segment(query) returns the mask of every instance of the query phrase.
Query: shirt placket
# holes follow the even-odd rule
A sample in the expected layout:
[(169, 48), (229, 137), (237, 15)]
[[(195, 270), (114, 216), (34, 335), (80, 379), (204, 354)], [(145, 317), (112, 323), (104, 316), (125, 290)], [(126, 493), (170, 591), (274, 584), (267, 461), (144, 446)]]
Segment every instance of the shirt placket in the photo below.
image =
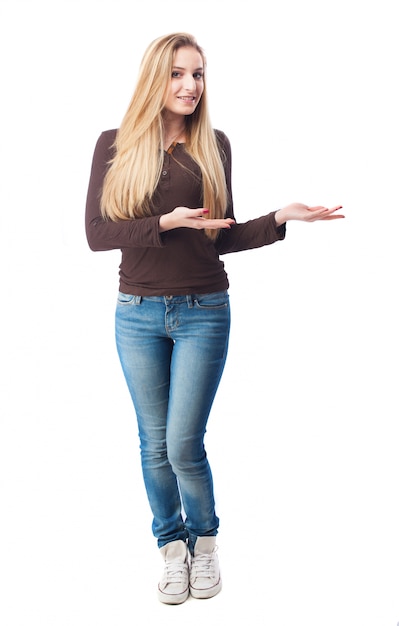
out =
[(171, 158), (169, 154), (166, 154), (164, 157), (163, 168), (161, 172), (160, 182), (163, 189), (169, 189), (170, 187), (170, 167), (171, 163), (170, 160)]

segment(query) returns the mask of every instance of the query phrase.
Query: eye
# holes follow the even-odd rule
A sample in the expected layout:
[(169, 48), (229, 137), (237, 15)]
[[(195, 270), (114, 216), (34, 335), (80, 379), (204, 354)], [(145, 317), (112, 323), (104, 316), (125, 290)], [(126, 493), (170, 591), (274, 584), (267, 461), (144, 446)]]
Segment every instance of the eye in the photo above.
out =
[(201, 80), (203, 78), (203, 74), (201, 72), (197, 72), (193, 74), (193, 77), (197, 80)]
[(180, 72), (176, 71), (172, 71), (171, 77), (174, 78), (178, 78), (180, 76)]

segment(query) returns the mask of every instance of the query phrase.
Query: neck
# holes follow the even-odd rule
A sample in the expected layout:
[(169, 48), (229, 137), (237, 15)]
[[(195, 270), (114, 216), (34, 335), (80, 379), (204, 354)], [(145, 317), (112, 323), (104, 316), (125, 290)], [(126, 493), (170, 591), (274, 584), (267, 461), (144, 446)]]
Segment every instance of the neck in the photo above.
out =
[(165, 125), (163, 134), (164, 146), (165, 149), (168, 149), (170, 145), (184, 138), (185, 132), (185, 124), (180, 123), (170, 123)]

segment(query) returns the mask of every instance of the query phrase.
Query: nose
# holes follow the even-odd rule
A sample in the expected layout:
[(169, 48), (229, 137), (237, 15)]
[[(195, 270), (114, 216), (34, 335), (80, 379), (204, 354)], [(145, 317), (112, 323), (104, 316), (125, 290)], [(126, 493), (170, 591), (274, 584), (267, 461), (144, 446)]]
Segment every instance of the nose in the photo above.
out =
[(187, 75), (184, 77), (184, 81), (183, 85), (185, 90), (188, 91), (195, 91), (196, 87), (195, 81), (193, 76), (189, 75)]

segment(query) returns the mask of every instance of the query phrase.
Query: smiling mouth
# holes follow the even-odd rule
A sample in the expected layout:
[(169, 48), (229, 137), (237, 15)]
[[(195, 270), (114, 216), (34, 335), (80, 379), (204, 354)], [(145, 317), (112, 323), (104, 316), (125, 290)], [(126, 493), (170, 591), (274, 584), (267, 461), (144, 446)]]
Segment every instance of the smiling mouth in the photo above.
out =
[(178, 97), (178, 99), (182, 100), (184, 102), (193, 102), (195, 101), (195, 97)]

